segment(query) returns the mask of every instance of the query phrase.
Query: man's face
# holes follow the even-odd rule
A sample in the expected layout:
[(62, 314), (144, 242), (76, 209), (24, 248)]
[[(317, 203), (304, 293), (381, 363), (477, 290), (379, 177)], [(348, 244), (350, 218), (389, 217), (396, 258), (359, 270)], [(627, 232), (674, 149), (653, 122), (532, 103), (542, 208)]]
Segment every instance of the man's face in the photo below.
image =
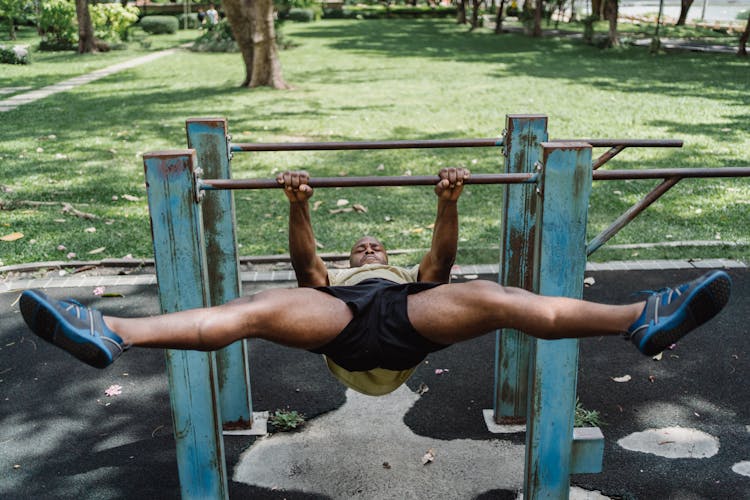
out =
[(369, 236), (365, 236), (356, 242), (350, 253), (350, 267), (359, 267), (368, 264), (387, 264), (388, 260), (386, 250), (380, 241), (375, 238)]

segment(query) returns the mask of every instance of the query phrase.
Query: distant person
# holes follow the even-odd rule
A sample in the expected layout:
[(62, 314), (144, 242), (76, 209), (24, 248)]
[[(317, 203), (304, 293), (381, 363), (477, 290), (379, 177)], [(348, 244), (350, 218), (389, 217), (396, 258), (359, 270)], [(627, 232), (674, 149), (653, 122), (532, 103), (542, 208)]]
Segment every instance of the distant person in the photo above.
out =
[(329, 370), (345, 385), (367, 395), (385, 395), (401, 385), (429, 353), (501, 328), (514, 328), (541, 339), (579, 338), (602, 335), (622, 335), (646, 355), (657, 354), (720, 312), (729, 299), (731, 279), (724, 271), (713, 271), (687, 283), (651, 293), (646, 300), (624, 305), (609, 305), (562, 297), (545, 296), (483, 280), (449, 284), (458, 244), (458, 199), (470, 171), (460, 168), (442, 169), (435, 190), (438, 206), (431, 247), (418, 266), (408, 269), (390, 265), (384, 245), (369, 235), (357, 240), (350, 253), (350, 269), (329, 271), (317, 254), (308, 201), (313, 192), (306, 172), (284, 172), (277, 177), (290, 203), (289, 249), (299, 288), (266, 290), (213, 308), (193, 309), (160, 316), (133, 318), (110, 317), (70, 300), (56, 300), (39, 291), (26, 290), (19, 300), (24, 319), (34, 333), (98, 369), (110, 365), (128, 346), (214, 351), (242, 338), (259, 338), (325, 355)]
[(197, 17), (199, 25), (199, 28), (203, 29), (201, 28), (204, 26), (206, 19), (206, 13), (203, 9), (199, 7), (197, 11)]
[(219, 13), (215, 8), (214, 4), (210, 4), (209, 8), (205, 13), (209, 31), (212, 29), (219, 23)]

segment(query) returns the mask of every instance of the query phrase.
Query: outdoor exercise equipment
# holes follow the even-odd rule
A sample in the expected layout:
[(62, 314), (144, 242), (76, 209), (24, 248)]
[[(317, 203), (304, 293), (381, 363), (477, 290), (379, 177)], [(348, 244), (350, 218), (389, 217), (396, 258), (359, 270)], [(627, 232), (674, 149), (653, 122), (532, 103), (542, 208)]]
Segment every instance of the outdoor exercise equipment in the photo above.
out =
[[(147, 153), (144, 162), (160, 299), (163, 313), (220, 304), (240, 296), (240, 280), (232, 190), (279, 188), (275, 180), (231, 180), (230, 165), (233, 152), (478, 147), (496, 147), (503, 156), (504, 174), (472, 174), (469, 183), (504, 184), (500, 283), (548, 295), (578, 297), (582, 295), (586, 257), (683, 177), (750, 176), (750, 168), (604, 171), (596, 170), (627, 147), (680, 147), (681, 141), (587, 139), (575, 141), (548, 141), (546, 115), (508, 115), (502, 139), (263, 144), (232, 144), (224, 118), (187, 120), (188, 149)], [(495, 395), (492, 416), (497, 423), (526, 423), (525, 499), (568, 497), (570, 473), (600, 472), (604, 443), (600, 430), (574, 431), (578, 346), (577, 339), (547, 341), (534, 339), (511, 329), (496, 335)], [(224, 498), (228, 497), (222, 426), (252, 426), (253, 413), (245, 341), (241, 341), (215, 353), (167, 350), (167, 362), (182, 498)], [(587, 245), (585, 237), (591, 180), (659, 178), (665, 180)], [(435, 185), (437, 176), (317, 178), (312, 176), (312, 187)], [(592, 160), (592, 147), (610, 147), (608, 151)]]

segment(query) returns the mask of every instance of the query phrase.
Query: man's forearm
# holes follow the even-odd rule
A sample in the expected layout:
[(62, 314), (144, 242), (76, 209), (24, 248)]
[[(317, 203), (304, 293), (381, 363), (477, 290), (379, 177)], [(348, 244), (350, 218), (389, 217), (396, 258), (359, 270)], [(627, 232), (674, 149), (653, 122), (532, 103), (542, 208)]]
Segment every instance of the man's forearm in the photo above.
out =
[(311, 280), (318, 281), (322, 272), (325, 277), (325, 265), (317, 254), (316, 243), (311, 222), (309, 206), (308, 201), (290, 202), (289, 223), (289, 249), (291, 262), (301, 286)]
[(438, 200), (437, 213), (430, 252), (432, 258), (436, 264), (451, 266), (454, 262), (456, 257), (458, 242), (458, 232), (459, 230), (457, 200)]

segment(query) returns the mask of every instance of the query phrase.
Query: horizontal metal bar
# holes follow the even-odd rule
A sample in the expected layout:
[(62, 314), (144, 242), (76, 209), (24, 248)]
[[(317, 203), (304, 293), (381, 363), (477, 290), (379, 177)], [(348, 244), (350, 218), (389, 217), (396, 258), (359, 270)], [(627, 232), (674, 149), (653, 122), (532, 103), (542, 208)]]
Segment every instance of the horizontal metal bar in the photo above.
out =
[(729, 177), (750, 177), (750, 167), (699, 168), (687, 168), (648, 169), (638, 170), (597, 170), (593, 172), (593, 180), (664, 179), (673, 177), (680, 178), (706, 178)]
[[(431, 176), (379, 176), (357, 177), (310, 177), (308, 184), (314, 188), (343, 187), (382, 187), (403, 186), (434, 185), (440, 180), (438, 175)], [(209, 179), (199, 181), (199, 188), (204, 190), (225, 189), (270, 189), (283, 187), (274, 179)], [(538, 174), (520, 173), (518, 174), (473, 174), (465, 180), (465, 184), (505, 184), (536, 183)]]
[[(635, 170), (597, 170), (593, 172), (593, 180), (657, 179), (682, 178), (750, 177), (750, 167), (729, 167), (725, 168), (682, 168)], [(434, 185), (439, 180), (439, 176), (368, 176), (364, 177), (311, 177), (308, 184), (314, 188), (345, 187), (380, 187)], [(282, 187), (275, 179), (201, 179), (199, 183), (199, 189), (206, 190), (233, 189), (270, 189)], [(534, 183), (538, 180), (536, 174), (520, 173), (522, 174), (473, 174), (464, 182), (468, 184), (507, 184)]]
[[(262, 143), (236, 143), (231, 145), (231, 152), (298, 151), (346, 150), (387, 149), (416, 149), (474, 147), (504, 147), (504, 138), (480, 138), (478, 139), (447, 139), (425, 140), (375, 141), (316, 142)], [(589, 144), (593, 147), (682, 147), (684, 141), (678, 140), (663, 140), (659, 139), (651, 140), (627, 139), (576, 139), (575, 142), (584, 142)], [(570, 142), (570, 140), (555, 140), (555, 142)]]

